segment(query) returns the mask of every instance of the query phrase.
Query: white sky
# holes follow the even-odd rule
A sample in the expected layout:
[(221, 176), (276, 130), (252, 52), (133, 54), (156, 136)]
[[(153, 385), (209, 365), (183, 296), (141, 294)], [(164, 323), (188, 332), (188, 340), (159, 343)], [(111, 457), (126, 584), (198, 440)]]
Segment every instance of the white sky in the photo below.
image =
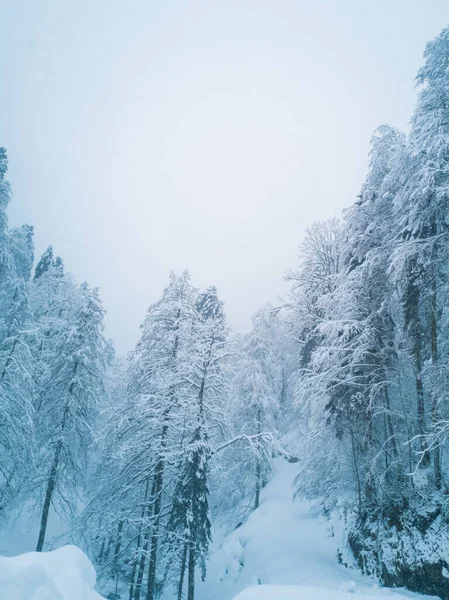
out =
[(384, 121), (406, 129), (415, 101), (414, 76), (422, 61), (423, 45), (449, 23), (449, 0), (164, 0), (0, 0), (0, 144), (8, 148), (14, 197), (10, 212), (11, 224), (27, 222), (35, 226), (37, 256), (51, 243), (77, 278), (99, 286), (107, 312), (107, 331), (121, 352), (130, 349), (136, 340), (147, 306), (158, 298), (171, 270), (189, 268), (196, 286), (216, 285), (226, 305), (231, 325), (244, 331), (257, 307), (276, 298), (285, 288), (283, 273), (297, 264), (296, 251), (305, 227), (316, 219), (331, 217), (353, 202), (365, 174), (370, 135)]

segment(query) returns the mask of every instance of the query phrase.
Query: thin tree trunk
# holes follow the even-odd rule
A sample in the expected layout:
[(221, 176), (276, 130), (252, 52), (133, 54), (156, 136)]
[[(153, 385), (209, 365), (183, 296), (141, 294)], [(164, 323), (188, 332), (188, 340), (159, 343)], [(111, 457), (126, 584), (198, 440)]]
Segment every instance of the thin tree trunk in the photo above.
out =
[(110, 553), (111, 548), (113, 544), (113, 539), (112, 535), (111, 535), (108, 540), (104, 555), (104, 558), (108, 558)]
[(260, 460), (258, 457), (256, 460), (256, 482), (255, 493), (254, 510), (255, 510), (259, 507), (260, 503), (261, 478), (261, 469)]
[(119, 522), (117, 532), (117, 537), (114, 551), (113, 568), (113, 572), (115, 572), (116, 580), (118, 580), (118, 561), (120, 553), (124, 523), (122, 518)]
[[(405, 407), (403, 389), (402, 382), (402, 378), (400, 370), (400, 365), (398, 365), (397, 373), (397, 377), (399, 393), (399, 397), (401, 402), (403, 418), (404, 422), (408, 441), (412, 438), (412, 428), (410, 425), (408, 412)], [(411, 444), (407, 444), (407, 448), (408, 466), (409, 472), (412, 472), (413, 466), (412, 453), (412, 449)], [(414, 488), (413, 478), (410, 478), (412, 488)]]
[[(442, 482), (441, 455), (439, 443), (437, 439), (435, 439), (434, 444), (433, 455), (434, 477), (434, 482), (437, 489), (441, 489)], [(438, 420), (438, 408), (436, 399), (435, 394), (432, 394), (432, 419), (435, 424)]]
[[(158, 548), (158, 543), (160, 516), (164, 473), (164, 459), (159, 455), (154, 480), (152, 498), (154, 498), (153, 511), (153, 519), (150, 543), (150, 551), (148, 572), (147, 593), (146, 600), (155, 600), (156, 572)], [(163, 417), (163, 423), (161, 435), (161, 451), (165, 448), (168, 429), (168, 418), (172, 407), (170, 404)], [(172, 355), (173, 361), (175, 361), (177, 353), (179, 340), (178, 334), (176, 333)], [(173, 385), (170, 390), (169, 397), (173, 402), (175, 398), (175, 389)], [(177, 313), (179, 318), (180, 311)]]
[[(436, 275), (434, 274), (432, 281), (432, 299), (431, 322), (431, 355), (434, 371), (437, 371), (438, 365), (438, 353), (437, 330), (437, 302)], [(435, 485), (439, 490), (441, 487), (442, 480), (441, 469), (441, 460), (440, 447), (437, 439), (434, 444), (433, 455)], [(435, 428), (439, 419), (438, 408), (438, 402), (436, 397), (435, 390), (432, 390), (431, 401), (432, 421)]]
[(195, 549), (194, 544), (190, 543), (189, 553), (188, 576), (188, 591), (187, 600), (194, 600), (195, 582), (195, 566), (196, 560), (195, 553)]
[(136, 544), (136, 556), (133, 561), (131, 574), (130, 579), (129, 600), (134, 600), (134, 590), (135, 580), (137, 569), (138, 558), (141, 545), (142, 541), (142, 533), (143, 521), (145, 517), (147, 506), (146, 502), (148, 493), (149, 480), (147, 478), (144, 497), (144, 501), (141, 514), (141, 522), (139, 528)]
[(149, 528), (145, 531), (144, 539), (140, 561), (135, 588), (134, 600), (140, 600), (140, 596), (141, 592), (143, 579), (144, 575), (146, 558), (146, 555), (148, 548), (150, 531)]
[(386, 414), (385, 411), (383, 417), (384, 427), (384, 436), (386, 441), (385, 444), (385, 471), (386, 475), (388, 473), (389, 463), (389, 458), (388, 445), (387, 441), (389, 436), (388, 434), (387, 423)]
[(410, 289), (406, 306), (409, 333), (412, 344), (412, 353), (414, 362), (415, 374), (415, 383), (417, 402), (417, 421), (420, 449), (422, 456), (420, 463), (423, 466), (428, 464), (429, 460), (429, 455), (425, 438), (426, 428), (424, 395), (422, 377), (422, 329), (420, 317), (420, 313), (421, 295), (418, 280), (416, 261), (412, 261), (410, 266), (411, 270), (408, 277), (410, 281)]
[[(255, 472), (256, 478), (255, 493), (254, 510), (255, 510), (259, 507), (260, 503), (261, 479), (261, 461), (259, 455), (256, 458), (256, 474)], [(257, 410), (257, 434), (261, 434), (261, 410), (260, 405)]]
[(106, 540), (104, 537), (100, 547), (100, 551), (97, 558), (97, 562), (100, 563), (104, 560), (103, 559), (105, 551), (106, 544)]
[(39, 535), (36, 549), (37, 553), (42, 551), (45, 538), (49, 512), (52, 497), (56, 484), (58, 466), (59, 466), (60, 455), (62, 448), (62, 438), (60, 438), (57, 444), (52, 466), (47, 485), (41, 520)]
[(361, 517), (362, 511), (362, 500), (361, 485), (359, 472), (357, 462), (355, 447), (354, 436), (353, 432), (351, 427), (350, 435), (351, 433), (351, 441), (353, 460), (354, 471), (356, 482), (357, 497), (358, 509), (359, 517)]
[[(384, 390), (385, 412), (384, 414), (385, 418), (385, 422), (386, 438), (388, 441), (386, 448), (386, 469), (388, 472), (388, 454), (389, 456), (388, 448), (391, 448), (391, 453), (393, 458), (397, 463), (398, 459), (398, 452), (395, 435), (392, 422), (391, 415), (391, 408), (390, 399), (387, 385)], [(385, 381), (387, 381), (387, 375), (385, 372)]]
[[(129, 600), (134, 600), (134, 593), (135, 587), (134, 589), (137, 566), (137, 555), (135, 560), (133, 560), (133, 564), (130, 576), (129, 598)], [(137, 545), (137, 549), (140, 550), (140, 540), (138, 540), (139, 544)]]
[(185, 543), (183, 549), (182, 557), (181, 561), (180, 576), (178, 584), (177, 596), (177, 600), (182, 600), (182, 596), (184, 580), (186, 566), (187, 558), (187, 549), (188, 551), (187, 543)]
[(429, 456), (426, 442), (424, 437), (426, 429), (425, 422), (425, 411), (423, 385), (421, 374), (422, 367), (421, 360), (421, 355), (420, 340), (416, 344), (415, 362), (416, 366), (416, 376), (415, 381), (417, 397), (417, 408), (418, 428), (421, 450), (423, 457), (422, 465), (428, 464), (429, 460)]
[(2, 372), (1, 379), (3, 380), (4, 377), (6, 373), (8, 367), (12, 360), (12, 356), (14, 352), (18, 340), (18, 336), (16, 336), (16, 337), (13, 344), (7, 359), (5, 363), (4, 368)]
[[(142, 550), (142, 554), (140, 562), (139, 569), (136, 586), (135, 596), (135, 600), (140, 600), (140, 596), (142, 585), (146, 561), (146, 557), (150, 543), (150, 532), (153, 525), (149, 525), (145, 532), (143, 545)], [(152, 485), (150, 496), (150, 502), (155, 497), (156, 483), (156, 474), (155, 476)], [(147, 515), (150, 516), (150, 504), (148, 504)]]
[[(159, 459), (156, 469), (154, 484), (154, 502), (152, 531), (150, 543), (150, 552), (148, 574), (147, 596), (147, 600), (154, 600), (155, 596), (156, 573), (158, 546), (159, 527), (161, 506), (164, 469), (164, 462), (162, 458)], [(163, 433), (163, 439), (165, 439), (167, 430), (167, 426), (164, 426)]]
[[(69, 405), (66, 404), (63, 415), (59, 439), (57, 443), (50, 475), (48, 480), (44, 503), (41, 520), (40, 529), (36, 551), (41, 552), (44, 544), (49, 512), (53, 493), (56, 486), (57, 478), (57, 474), (63, 443), (63, 439), (67, 416), (68, 416)], [(73, 383), (70, 387), (69, 394), (73, 393)], [(75, 373), (76, 371), (76, 364), (75, 366)]]
[[(67, 418), (69, 411), (69, 403), (67, 402), (64, 409), (61, 425), (59, 438), (56, 447), (54, 458), (47, 485), (47, 486), (41, 520), (39, 535), (36, 550), (37, 552), (41, 552), (44, 544), (49, 512), (53, 493), (56, 486), (58, 469), (63, 443), (63, 439)], [(72, 382), (69, 389), (69, 396), (73, 395), (74, 382)], [(74, 375), (76, 375), (78, 366), (78, 362), (75, 362), (74, 369)]]

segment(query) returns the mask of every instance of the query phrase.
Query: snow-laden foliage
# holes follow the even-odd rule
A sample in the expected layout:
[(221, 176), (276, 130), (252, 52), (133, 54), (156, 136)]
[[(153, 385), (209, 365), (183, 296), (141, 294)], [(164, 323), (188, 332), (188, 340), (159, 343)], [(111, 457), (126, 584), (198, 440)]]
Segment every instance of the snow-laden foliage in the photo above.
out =
[(337, 507), (350, 511), (349, 539), (362, 568), (389, 582), (444, 596), (447, 558), (443, 549), (447, 547), (447, 468), (448, 362), (447, 330), (449, 221), (449, 29), (445, 30), (427, 46), (424, 65), (416, 76), (420, 90), (408, 137), (385, 125), (373, 135), (368, 175), (355, 205), (343, 214), (330, 244), (330, 224), (315, 224), (307, 233), (300, 271), (292, 276), (295, 283), (287, 310), (292, 332), (298, 341), (300, 370), (295, 374), (294, 398), (307, 432), (297, 445), (301, 463), (296, 492), (322, 503), (327, 510)]
[(78, 494), (87, 482), (86, 477), (98, 405), (104, 394), (104, 377), (107, 346), (102, 332), (104, 312), (96, 290), (90, 289), (87, 284), (77, 285), (72, 277), (65, 272), (61, 258), (54, 256), (50, 247), (38, 262), (32, 278), (33, 252), (33, 229), (27, 225), (9, 230), (6, 212), (10, 194), (6, 180), (6, 152), (0, 149), (0, 255), (0, 514), (7, 518), (10, 508), (16, 510), (25, 504), (41, 523), (36, 550), (43, 550), (50, 508), (71, 513), (76, 509), (79, 502)]

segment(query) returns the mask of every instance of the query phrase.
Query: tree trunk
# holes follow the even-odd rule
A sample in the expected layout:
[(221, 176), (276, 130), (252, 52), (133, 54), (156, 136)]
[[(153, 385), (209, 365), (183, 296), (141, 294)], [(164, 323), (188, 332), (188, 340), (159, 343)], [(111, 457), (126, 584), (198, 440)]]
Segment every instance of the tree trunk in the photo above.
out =
[(391, 415), (391, 408), (390, 399), (387, 386), (384, 391), (385, 397), (385, 403), (386, 415), (387, 429), (390, 440), (391, 447), (393, 456), (396, 460), (398, 457), (398, 452)]
[(254, 510), (255, 510), (259, 507), (260, 503), (261, 478), (261, 469), (260, 460), (257, 456), (256, 463), (256, 482), (255, 493)]
[[(259, 456), (256, 456), (256, 474), (255, 472), (256, 478), (255, 492), (254, 511), (259, 507), (260, 503), (261, 479), (261, 461)], [(261, 434), (261, 408), (260, 405), (257, 409), (257, 434)]]
[(140, 561), (135, 588), (134, 600), (140, 600), (140, 597), (145, 568), (146, 557), (146, 553), (148, 549), (150, 531), (147, 529), (144, 535), (144, 539)]
[(18, 340), (18, 336), (16, 336), (13, 344), (7, 359), (5, 363), (1, 377), (2, 381), (6, 373), (8, 367), (12, 360), (12, 357)]
[[(153, 484), (152, 498), (154, 498), (153, 511), (153, 519), (150, 543), (150, 552), (148, 572), (147, 593), (146, 600), (155, 600), (156, 570), (157, 564), (158, 542), (160, 515), (162, 496), (164, 469), (164, 459), (159, 455)], [(172, 405), (164, 412), (161, 436), (161, 450), (165, 449), (168, 430), (168, 420)], [(175, 361), (177, 353), (179, 338), (176, 333), (172, 355), (173, 361)], [(169, 391), (169, 396), (173, 402), (175, 398), (175, 389), (173, 385)], [(178, 318), (181, 312), (178, 311)]]
[[(431, 320), (431, 352), (432, 366), (436, 372), (438, 368), (438, 352), (437, 329), (437, 289), (436, 274), (434, 273), (432, 280), (432, 297)], [(441, 469), (441, 459), (440, 448), (437, 438), (434, 442), (433, 456), (434, 470), (434, 479), (435, 485), (439, 490), (441, 487), (442, 480)], [(436, 424), (439, 420), (438, 401), (434, 390), (432, 390), (431, 401), (432, 422), (436, 429)], [(433, 265), (436, 262), (435, 249), (433, 255)]]
[(60, 454), (62, 449), (62, 438), (60, 438), (57, 444), (54, 457), (53, 462), (48, 481), (41, 519), (40, 530), (36, 549), (37, 553), (42, 551), (45, 538), (49, 512), (52, 496), (56, 485), (58, 465), (59, 465)]
[(415, 380), (417, 397), (417, 409), (418, 431), (420, 442), (421, 451), (423, 455), (422, 465), (427, 465), (429, 462), (429, 455), (426, 442), (424, 437), (426, 429), (425, 420), (425, 411), (423, 385), (421, 374), (422, 367), (421, 354), (421, 343), (419, 339), (415, 345), (415, 354), (416, 376)]
[(97, 562), (100, 563), (103, 561), (106, 545), (106, 540), (104, 537), (100, 547), (100, 551), (97, 558)]
[[(56, 486), (59, 462), (63, 444), (64, 433), (66, 425), (66, 421), (69, 413), (69, 402), (65, 405), (61, 425), (59, 438), (56, 447), (54, 458), (47, 485), (47, 486), (41, 520), (40, 529), (36, 551), (41, 552), (44, 544), (49, 512), (53, 493)], [(69, 389), (69, 396), (73, 395), (74, 387), (74, 383), (72, 382)], [(74, 375), (76, 374), (78, 366), (78, 362), (75, 362), (74, 369)]]
[(195, 582), (195, 564), (196, 560), (195, 553), (195, 549), (194, 544), (190, 543), (189, 553), (188, 576), (188, 591), (187, 600), (194, 600)]
[[(148, 575), (147, 596), (147, 600), (154, 600), (155, 596), (156, 572), (158, 546), (159, 526), (162, 494), (164, 467), (164, 462), (162, 458), (159, 459), (156, 469), (154, 484), (154, 501), (153, 516), (154, 520), (152, 526), (152, 531), (150, 543), (150, 551)], [(165, 439), (167, 428), (167, 426), (164, 426), (163, 437)]]
[(362, 501), (361, 484), (359, 472), (357, 462), (355, 446), (354, 436), (352, 428), (350, 432), (351, 436), (351, 442), (353, 459), (353, 463), (354, 471), (356, 482), (357, 499), (359, 518), (362, 514)]
[(417, 424), (419, 444), (422, 457), (420, 461), (421, 466), (427, 465), (429, 461), (429, 455), (425, 438), (426, 431), (424, 395), (422, 377), (422, 328), (420, 316), (421, 294), (421, 287), (422, 268), (418, 267), (416, 259), (411, 259), (409, 266), (409, 272), (406, 277), (407, 289), (404, 306), (405, 312), (405, 324), (411, 343), (411, 353), (413, 357), (415, 376), (415, 383), (417, 403)]
[[(137, 555), (136, 558), (133, 562), (132, 568), (130, 576), (129, 598), (129, 600), (134, 600), (134, 593), (135, 587), (134, 589), (137, 566)], [(137, 546), (138, 552), (140, 549), (140, 545)]]
[[(442, 481), (441, 456), (439, 443), (437, 438), (434, 443), (433, 455), (434, 471), (434, 482), (437, 489), (441, 489)], [(432, 418), (435, 424), (438, 419), (438, 408), (436, 398), (433, 393), (432, 402)]]
[(183, 549), (182, 557), (181, 561), (180, 576), (178, 584), (177, 599), (178, 600), (182, 600), (182, 596), (184, 580), (187, 558), (187, 549), (188, 551), (187, 543), (185, 543)]
[(132, 563), (132, 569), (130, 579), (129, 600), (134, 600), (134, 596), (135, 588), (134, 589), (136, 575), (139, 552), (141, 548), (142, 538), (142, 534), (143, 520), (144, 520), (147, 507), (146, 500), (147, 502), (148, 488), (149, 482), (147, 478), (144, 497), (144, 501), (141, 514), (141, 522), (139, 528), (136, 544), (136, 556)]
[(116, 542), (114, 552), (113, 567), (113, 571), (116, 576), (116, 580), (118, 577), (118, 560), (120, 555), (120, 551), (122, 542), (122, 537), (124, 522), (121, 518), (118, 525)]

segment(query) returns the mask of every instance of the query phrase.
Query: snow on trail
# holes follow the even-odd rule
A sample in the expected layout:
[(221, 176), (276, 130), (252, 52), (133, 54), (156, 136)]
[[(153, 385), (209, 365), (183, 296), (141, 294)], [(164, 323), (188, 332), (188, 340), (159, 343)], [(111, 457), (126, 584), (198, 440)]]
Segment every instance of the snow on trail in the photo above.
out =
[[(356, 569), (350, 569), (338, 564), (337, 557), (338, 542), (342, 539), (337, 535), (333, 536), (333, 524), (311, 510), (308, 503), (292, 502), (292, 484), (299, 466), (286, 462), (283, 458), (275, 461), (275, 475), (262, 492), (260, 508), (252, 513), (247, 522), (229, 535), (219, 546), (212, 549), (206, 581), (198, 583), (196, 600), (231, 600), (237, 595), (238, 600), (355, 600), (361, 595), (366, 600), (383, 599), (426, 598), (403, 590), (398, 591), (380, 588), (374, 580), (364, 576)], [(257, 586), (249, 591), (250, 586)]]

